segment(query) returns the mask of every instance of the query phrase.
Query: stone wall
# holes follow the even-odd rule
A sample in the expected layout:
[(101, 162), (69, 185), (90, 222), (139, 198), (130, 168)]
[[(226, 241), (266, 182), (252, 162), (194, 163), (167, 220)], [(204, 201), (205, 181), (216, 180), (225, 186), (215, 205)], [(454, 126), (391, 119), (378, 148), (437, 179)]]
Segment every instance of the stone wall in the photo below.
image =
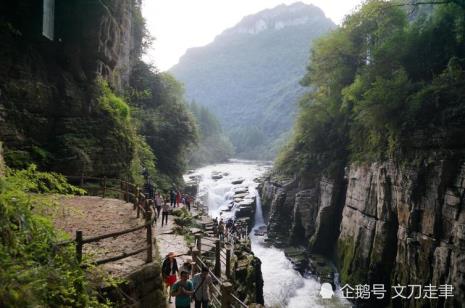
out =
[(104, 295), (110, 299), (118, 307), (149, 308), (161, 308), (166, 307), (166, 298), (164, 292), (164, 284), (161, 275), (161, 266), (159, 261), (157, 260), (140, 268), (129, 275), (122, 284), (116, 287), (110, 287), (103, 290)]

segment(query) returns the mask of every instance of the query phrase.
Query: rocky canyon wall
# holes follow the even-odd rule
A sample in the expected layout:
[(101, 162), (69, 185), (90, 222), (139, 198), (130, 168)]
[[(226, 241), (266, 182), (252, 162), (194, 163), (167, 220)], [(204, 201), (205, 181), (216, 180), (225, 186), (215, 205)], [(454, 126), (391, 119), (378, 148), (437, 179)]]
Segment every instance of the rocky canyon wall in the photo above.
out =
[[(463, 159), (451, 156), (443, 159), (434, 159), (398, 164), (391, 161), (380, 163), (350, 164), (340, 175), (330, 179), (316, 175), (290, 180), (279, 181), (270, 176), (263, 185), (262, 194), (264, 206), (269, 212), (269, 236), (284, 245), (304, 244), (313, 253), (322, 254), (335, 261), (340, 272), (342, 284), (384, 284), (388, 293), (383, 301), (366, 300), (359, 303), (368, 307), (391, 304), (397, 307), (459, 307), (465, 300), (465, 214), (463, 208), (465, 181), (465, 163)], [(426, 299), (388, 300), (392, 297), (391, 286), (425, 285), (437, 286), (448, 284), (454, 286), (454, 299), (430, 301)]]
[(22, 167), (23, 162), (34, 162), (45, 168), (69, 174), (96, 174), (117, 175), (127, 168), (133, 154), (133, 144), (124, 134), (125, 129), (100, 107), (98, 100), (100, 94), (96, 80), (98, 76), (107, 81), (116, 92), (120, 92), (127, 84), (130, 75), (132, 63), (140, 51), (140, 37), (137, 26), (140, 21), (140, 2), (136, 0), (108, 1), (103, 0), (83, 1), (55, 1), (53, 18), (54, 34), (52, 39), (42, 36), (42, 24), (45, 14), (43, 1), (3, 1), (1, 5), (0, 32), (2, 47), (0, 54), (0, 135), (4, 142), (6, 162), (14, 167)]

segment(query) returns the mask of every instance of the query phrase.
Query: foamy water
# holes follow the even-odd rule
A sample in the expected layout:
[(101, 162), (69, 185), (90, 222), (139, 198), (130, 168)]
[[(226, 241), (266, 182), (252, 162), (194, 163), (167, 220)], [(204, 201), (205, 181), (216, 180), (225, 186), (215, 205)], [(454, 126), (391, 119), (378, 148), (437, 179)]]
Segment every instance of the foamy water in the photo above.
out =
[[(270, 307), (351, 307), (348, 303), (335, 296), (331, 300), (323, 299), (319, 295), (321, 284), (314, 278), (304, 278), (300, 273), (293, 269), (292, 263), (286, 258), (283, 251), (274, 247), (270, 247), (264, 243), (263, 238), (252, 234), (250, 235), (253, 253), (261, 260), (264, 283), (264, 292), (265, 306)], [(199, 195), (203, 195), (209, 210), (209, 214), (213, 217), (220, 217), (221, 210), (228, 206), (232, 199), (234, 186), (248, 187), (250, 195), (257, 195), (257, 209), (255, 215), (255, 229), (264, 224), (260, 199), (256, 191), (257, 184), (253, 180), (260, 176), (270, 168), (269, 164), (259, 162), (237, 161), (231, 161), (230, 163), (211, 165), (195, 170), (194, 175), (201, 175), (199, 186)], [(232, 185), (232, 181), (239, 178), (245, 179), (241, 185)], [(223, 175), (221, 179), (216, 180), (212, 179), (213, 172)], [(226, 218), (233, 215), (234, 208), (232, 212), (223, 212), (222, 217)]]

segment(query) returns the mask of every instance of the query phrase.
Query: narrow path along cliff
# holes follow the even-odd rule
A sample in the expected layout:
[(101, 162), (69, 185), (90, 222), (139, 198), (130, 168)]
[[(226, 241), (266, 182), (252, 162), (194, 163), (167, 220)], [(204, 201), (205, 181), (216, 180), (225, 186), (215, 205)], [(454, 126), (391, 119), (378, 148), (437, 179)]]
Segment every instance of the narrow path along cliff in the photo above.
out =
[[(117, 199), (88, 196), (82, 197), (63, 197), (60, 201), (59, 213), (56, 215), (55, 226), (70, 234), (73, 238), (77, 230), (82, 231), (84, 238), (115, 232), (139, 226), (141, 222), (133, 209), (133, 204)], [(154, 224), (154, 256), (162, 261), (169, 252), (176, 252), (177, 260), (179, 267), (187, 260), (193, 259), (189, 254), (190, 250), (184, 236), (176, 234), (174, 230), (175, 224), (173, 220), (174, 215), (169, 215), (167, 224), (161, 226), (161, 216)], [(112, 238), (84, 245), (84, 255), (95, 260), (106, 258), (126, 252), (133, 251), (145, 246), (145, 229), (119, 236), (116, 240)], [(114, 277), (124, 278), (146, 265), (145, 259), (146, 255), (144, 251), (136, 255), (102, 265), (103, 269)], [(174, 303), (166, 303), (167, 307), (174, 307)]]

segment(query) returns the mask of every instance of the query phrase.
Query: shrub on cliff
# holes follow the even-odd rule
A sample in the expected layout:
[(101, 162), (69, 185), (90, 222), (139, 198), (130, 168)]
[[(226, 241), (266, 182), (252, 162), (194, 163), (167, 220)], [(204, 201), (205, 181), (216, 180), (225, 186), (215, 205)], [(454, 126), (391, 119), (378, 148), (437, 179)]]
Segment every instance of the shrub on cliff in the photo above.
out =
[(101, 95), (99, 98), (99, 103), (102, 109), (106, 111), (115, 116), (115, 118), (119, 120), (124, 122), (128, 122), (130, 117), (130, 109), (126, 102), (122, 98), (115, 95), (111, 89), (106, 81), (102, 79), (97, 79), (97, 83), (99, 86), (101, 91)]

